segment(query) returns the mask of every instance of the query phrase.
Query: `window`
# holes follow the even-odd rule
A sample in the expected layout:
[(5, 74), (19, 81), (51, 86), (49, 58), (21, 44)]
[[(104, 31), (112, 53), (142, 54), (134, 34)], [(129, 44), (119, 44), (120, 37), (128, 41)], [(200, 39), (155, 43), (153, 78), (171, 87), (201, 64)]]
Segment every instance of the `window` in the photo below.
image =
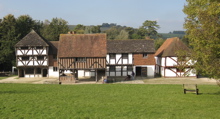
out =
[(57, 67), (53, 67), (53, 71), (56, 72), (57, 71)]
[(53, 59), (56, 60), (57, 59), (57, 55), (53, 55)]
[(21, 57), (23, 61), (25, 61), (29, 60), (29, 56), (25, 56)]
[(77, 57), (79, 58), (75, 58), (76, 62), (86, 62), (86, 58), (84, 57)]
[(110, 59), (115, 59), (116, 55), (115, 57), (115, 54), (108, 54), (110, 55)]
[(128, 59), (128, 55), (129, 54), (126, 53), (122, 54), (122, 59)]
[(110, 66), (110, 70), (109, 68), (110, 71), (115, 71), (115, 66)]
[(127, 71), (133, 71), (133, 67), (131, 66), (127, 66)]
[(34, 74), (34, 69), (33, 68), (29, 68), (25, 70), (25, 74)]
[(147, 52), (146, 54), (145, 52), (143, 55), (143, 58), (147, 58), (148, 56)]
[(27, 48), (29, 47), (20, 47), (20, 49), (25, 50), (29, 49)]
[(41, 68), (37, 68), (36, 70), (36, 74), (41, 74)]
[(37, 56), (37, 60), (44, 60), (44, 56)]
[(36, 46), (36, 49), (43, 49), (43, 46)]

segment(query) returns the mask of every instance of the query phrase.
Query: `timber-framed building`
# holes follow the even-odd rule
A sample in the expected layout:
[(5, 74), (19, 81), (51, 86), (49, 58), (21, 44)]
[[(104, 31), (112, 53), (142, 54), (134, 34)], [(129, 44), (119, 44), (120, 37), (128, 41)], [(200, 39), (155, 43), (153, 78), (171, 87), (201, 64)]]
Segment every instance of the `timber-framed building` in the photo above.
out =
[(168, 38), (156, 52), (155, 55), (156, 64), (155, 71), (158, 74), (163, 77), (195, 77), (196, 75), (195, 70), (193, 67), (193, 63), (189, 56), (190, 50), (179, 38), (175, 37), (173, 38)]
[(106, 34), (61, 34), (60, 37), (59, 45), (58, 58), (58, 66), (60, 74), (58, 79), (62, 82), (73, 82), (78, 79), (78, 77), (83, 75), (84, 76), (86, 75), (91, 76), (95, 76), (95, 78), (97, 82), (100, 77), (105, 76), (106, 62), (106, 56), (107, 52), (106, 45), (107, 40), (106, 39)]
[(107, 43), (107, 57), (106, 55), (107, 64), (106, 75), (109, 76), (124, 76), (131, 75), (133, 70), (134, 73), (135, 71), (136, 76), (150, 77), (154, 77), (155, 62), (154, 55), (155, 51), (154, 44), (154, 40), (148, 39), (141, 39), (135, 40), (131, 39), (133, 40), (108, 40)]
[(18, 70), (18, 73), (19, 77), (47, 77), (48, 75), (49, 57), (48, 59), (49, 51), (49, 45), (47, 41), (36, 33), (33, 29), (29, 34), (28, 34), (15, 45), (16, 58), (16, 62)]

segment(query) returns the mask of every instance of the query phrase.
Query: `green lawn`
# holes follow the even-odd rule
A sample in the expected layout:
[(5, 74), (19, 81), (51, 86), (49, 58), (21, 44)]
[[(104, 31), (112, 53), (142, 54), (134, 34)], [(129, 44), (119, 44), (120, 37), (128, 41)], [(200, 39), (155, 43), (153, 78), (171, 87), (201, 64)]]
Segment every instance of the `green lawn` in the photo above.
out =
[(142, 84), (144, 85), (136, 84), (102, 84), (60, 85), (56, 85), (36, 84), (38, 85), (30, 84), (0, 84), (0, 119), (8, 118), (6, 119), (21, 118), (29, 119), (38, 118), (53, 119), (57, 118), (64, 119), (76, 118), (95, 119), (102, 119), (106, 118), (113, 119), (117, 118), (142, 119), (147, 119), (152, 118), (159, 119), (170, 118), (175, 119), (179, 118), (190, 119), (215, 119), (220, 118), (219, 102), (220, 100), (220, 88), (215, 85), (199, 85), (200, 95), (190, 94), (183, 94), (182, 85), (150, 85)]

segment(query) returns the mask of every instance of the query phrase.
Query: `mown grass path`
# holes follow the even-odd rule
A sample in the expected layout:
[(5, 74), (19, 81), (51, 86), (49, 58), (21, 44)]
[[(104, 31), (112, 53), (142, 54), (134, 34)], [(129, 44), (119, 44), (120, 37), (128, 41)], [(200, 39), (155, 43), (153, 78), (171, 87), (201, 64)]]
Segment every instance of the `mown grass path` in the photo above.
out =
[(73, 118), (101, 119), (105, 118), (109, 119), (116, 118), (136, 118), (140, 119), (153, 118), (170, 118), (205, 119), (210, 118), (214, 119), (220, 118), (220, 111), (218, 106), (220, 99), (220, 88), (215, 85), (199, 85), (200, 94), (198, 95), (187, 93), (189, 94), (183, 94), (182, 85), (176, 85), (132, 84), (105, 84), (101, 85), (99, 84), (65, 85), (58, 85), (26, 84), (0, 84), (0, 119), (13, 118), (23, 118), (27, 119), (34, 118), (42, 118), (49, 119), (60, 118), (64, 119)]

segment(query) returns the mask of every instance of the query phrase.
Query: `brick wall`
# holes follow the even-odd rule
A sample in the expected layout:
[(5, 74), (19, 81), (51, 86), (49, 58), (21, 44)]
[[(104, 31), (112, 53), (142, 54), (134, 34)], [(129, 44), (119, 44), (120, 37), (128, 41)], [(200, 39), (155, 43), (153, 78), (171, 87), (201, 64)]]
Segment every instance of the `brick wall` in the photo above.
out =
[(155, 65), (155, 61), (154, 54), (147, 54), (147, 57), (143, 57), (143, 54), (133, 54), (134, 61), (133, 59), (134, 63), (134, 65)]
[(49, 55), (49, 66), (52, 66), (57, 67), (57, 60), (53, 59), (53, 55)]

